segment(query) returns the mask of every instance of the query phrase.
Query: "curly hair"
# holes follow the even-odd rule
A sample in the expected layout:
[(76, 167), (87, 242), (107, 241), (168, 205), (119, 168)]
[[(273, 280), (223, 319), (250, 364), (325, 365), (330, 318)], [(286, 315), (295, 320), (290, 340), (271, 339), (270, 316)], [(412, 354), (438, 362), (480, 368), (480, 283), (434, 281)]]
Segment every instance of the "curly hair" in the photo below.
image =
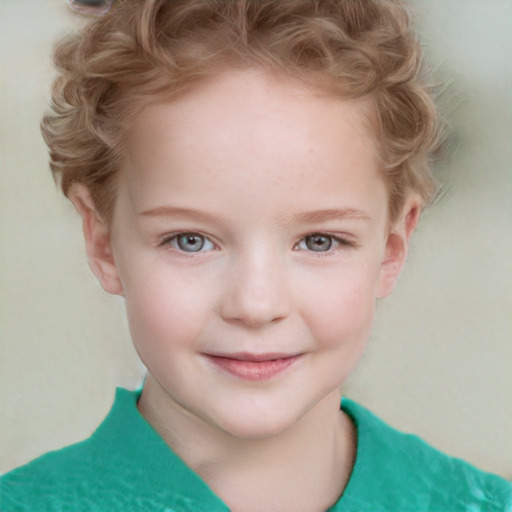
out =
[(390, 219), (396, 219), (409, 192), (416, 192), (427, 205), (435, 195), (436, 185), (431, 170), (432, 157), (440, 146), (442, 126), (407, 4), (399, 0), (117, 0), (108, 15), (87, 20), (78, 31), (56, 42), (54, 57), (59, 73), (53, 84), (51, 109), (42, 119), (42, 133), (50, 149), (50, 167), (66, 196), (72, 183), (83, 183), (89, 188), (98, 210), (106, 219), (110, 219), (115, 201), (117, 175), (123, 164), (123, 143), (125, 133), (138, 110), (150, 102), (186, 92), (194, 83), (214, 74), (222, 67), (260, 67), (328, 89), (342, 99), (370, 98), (373, 104), (372, 121), (377, 143), (379, 161), (388, 191)]

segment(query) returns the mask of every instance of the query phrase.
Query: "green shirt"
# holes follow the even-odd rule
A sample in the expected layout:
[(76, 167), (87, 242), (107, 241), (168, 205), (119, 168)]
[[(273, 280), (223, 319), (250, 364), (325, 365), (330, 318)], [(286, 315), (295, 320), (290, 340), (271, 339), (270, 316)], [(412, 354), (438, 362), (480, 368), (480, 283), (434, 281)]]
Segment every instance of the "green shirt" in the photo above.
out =
[[(229, 510), (200, 477), (184, 464), (140, 414), (136, 405), (140, 393), (118, 388), (114, 405), (108, 416), (89, 439), (71, 446), (46, 454), (26, 465), (11, 471), (2, 477), (0, 491), (0, 511), (5, 512), (23, 511), (40, 512), (185, 512), (220, 512)], [(440, 453), (415, 436), (404, 434), (393, 429), (355, 402), (344, 398), (340, 407), (353, 419), (357, 429), (357, 452), (355, 465), (344, 493), (329, 511), (336, 512), (508, 512), (512, 511), (512, 486), (498, 476), (482, 472), (462, 461)]]

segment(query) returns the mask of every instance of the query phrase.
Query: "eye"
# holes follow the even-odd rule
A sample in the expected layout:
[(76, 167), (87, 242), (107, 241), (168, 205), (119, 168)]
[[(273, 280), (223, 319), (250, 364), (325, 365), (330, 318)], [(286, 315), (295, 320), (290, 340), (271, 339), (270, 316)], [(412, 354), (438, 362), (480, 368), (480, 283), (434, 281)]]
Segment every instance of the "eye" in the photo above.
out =
[(83, 13), (88, 14), (99, 16), (106, 14), (110, 9), (112, 4), (112, 0), (68, 0), (68, 3), (71, 8), (75, 10)]
[(195, 253), (202, 252), (214, 249), (213, 243), (207, 238), (199, 233), (189, 232), (185, 232), (169, 236), (162, 241), (162, 245), (168, 245), (180, 251), (190, 253)]
[(321, 233), (314, 233), (307, 236), (300, 240), (297, 246), (298, 249), (316, 252), (327, 252), (342, 245), (349, 245), (348, 242), (335, 236)]

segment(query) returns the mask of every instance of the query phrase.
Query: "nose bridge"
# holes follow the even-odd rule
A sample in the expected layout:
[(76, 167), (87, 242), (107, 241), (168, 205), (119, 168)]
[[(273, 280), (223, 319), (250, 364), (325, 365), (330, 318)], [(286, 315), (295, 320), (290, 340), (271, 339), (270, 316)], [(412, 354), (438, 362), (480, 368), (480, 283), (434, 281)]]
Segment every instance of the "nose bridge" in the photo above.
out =
[(286, 317), (289, 313), (290, 307), (287, 265), (285, 259), (274, 250), (268, 247), (253, 249), (247, 247), (238, 254), (233, 264), (229, 277), (229, 281), (224, 298), (223, 311), (223, 316), (230, 321), (236, 321), (255, 327)]

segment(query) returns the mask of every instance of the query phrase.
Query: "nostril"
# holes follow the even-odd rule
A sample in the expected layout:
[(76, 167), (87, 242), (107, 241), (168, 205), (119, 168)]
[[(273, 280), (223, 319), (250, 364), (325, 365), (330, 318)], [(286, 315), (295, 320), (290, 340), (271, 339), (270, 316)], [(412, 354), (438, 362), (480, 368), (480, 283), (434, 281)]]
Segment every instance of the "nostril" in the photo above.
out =
[(269, 251), (263, 252), (260, 246), (260, 250), (249, 251), (239, 259), (233, 267), (228, 283), (222, 294), (222, 315), (225, 320), (238, 323), (253, 328), (258, 328), (270, 323), (275, 323), (288, 316), (290, 312), (290, 291), (288, 287), (288, 276), (281, 261), (277, 261), (277, 256)]
[(277, 323), (289, 315), (289, 308), (285, 300), (254, 301), (249, 297), (239, 297), (232, 297), (225, 302), (223, 310), (223, 316), (226, 320), (236, 322), (250, 327), (257, 328), (272, 323)]

